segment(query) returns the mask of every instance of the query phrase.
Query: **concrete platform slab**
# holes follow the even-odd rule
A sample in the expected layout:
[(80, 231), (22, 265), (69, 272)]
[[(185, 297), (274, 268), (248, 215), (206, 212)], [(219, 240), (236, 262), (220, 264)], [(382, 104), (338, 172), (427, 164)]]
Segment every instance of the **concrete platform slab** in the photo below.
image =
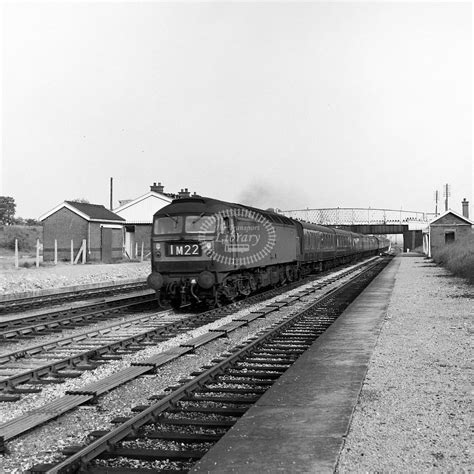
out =
[(347, 309), (338, 319), (257, 402), (201, 460), (191, 472), (198, 473), (271, 473), (275, 472), (298, 473), (332, 472), (336, 465), (367, 370), (368, 364), (379, 334), (393, 288), (400, 261), (395, 258), (385, 269)]

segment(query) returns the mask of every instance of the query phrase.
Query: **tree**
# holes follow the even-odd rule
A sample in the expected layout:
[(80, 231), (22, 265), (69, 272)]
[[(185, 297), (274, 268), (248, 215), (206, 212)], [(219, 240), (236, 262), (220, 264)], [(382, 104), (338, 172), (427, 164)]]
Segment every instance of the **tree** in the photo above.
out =
[(0, 196), (0, 224), (11, 225), (14, 223), (14, 218), (16, 205), (13, 197), (5, 196)]
[(12, 223), (13, 225), (24, 226), (42, 226), (42, 222), (34, 218), (25, 218), (18, 216), (19, 217), (14, 217)]
[(18, 216), (14, 218), (12, 223), (15, 225), (26, 225), (26, 222), (24, 218)]
[(25, 224), (28, 226), (41, 226), (42, 224), (42, 222), (37, 220), (38, 219), (30, 218), (26, 218), (25, 220)]

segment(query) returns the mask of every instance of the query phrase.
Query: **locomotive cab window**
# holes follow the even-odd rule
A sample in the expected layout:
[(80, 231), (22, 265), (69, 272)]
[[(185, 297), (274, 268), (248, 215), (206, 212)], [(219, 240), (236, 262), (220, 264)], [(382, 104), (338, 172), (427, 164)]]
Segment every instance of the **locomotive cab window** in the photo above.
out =
[(163, 217), (157, 217), (154, 222), (154, 226), (153, 230), (155, 235), (170, 234), (176, 234), (182, 232), (183, 224), (183, 216), (165, 216)]
[(194, 233), (211, 234), (215, 233), (216, 229), (216, 222), (215, 217), (202, 215), (186, 216), (185, 221), (185, 233)]

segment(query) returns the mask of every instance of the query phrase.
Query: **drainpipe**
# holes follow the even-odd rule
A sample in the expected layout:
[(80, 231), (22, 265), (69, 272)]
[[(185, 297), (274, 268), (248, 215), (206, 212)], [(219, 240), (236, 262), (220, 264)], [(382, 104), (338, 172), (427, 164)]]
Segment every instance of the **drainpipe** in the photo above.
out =
[(428, 257), (431, 258), (431, 226), (429, 226), (428, 235)]
[(88, 239), (87, 243), (88, 251), (88, 255), (90, 258), (91, 253), (90, 234), (91, 236), (90, 229), (90, 222), (88, 222)]

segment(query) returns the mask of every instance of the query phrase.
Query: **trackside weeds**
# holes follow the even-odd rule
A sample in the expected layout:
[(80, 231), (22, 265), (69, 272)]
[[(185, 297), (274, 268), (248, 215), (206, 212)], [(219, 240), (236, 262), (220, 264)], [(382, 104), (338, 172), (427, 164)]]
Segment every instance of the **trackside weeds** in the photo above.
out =
[(474, 234), (468, 237), (460, 239), (448, 245), (436, 252), (433, 256), (434, 261), (446, 268), (455, 275), (468, 279), (472, 283), (474, 283)]

